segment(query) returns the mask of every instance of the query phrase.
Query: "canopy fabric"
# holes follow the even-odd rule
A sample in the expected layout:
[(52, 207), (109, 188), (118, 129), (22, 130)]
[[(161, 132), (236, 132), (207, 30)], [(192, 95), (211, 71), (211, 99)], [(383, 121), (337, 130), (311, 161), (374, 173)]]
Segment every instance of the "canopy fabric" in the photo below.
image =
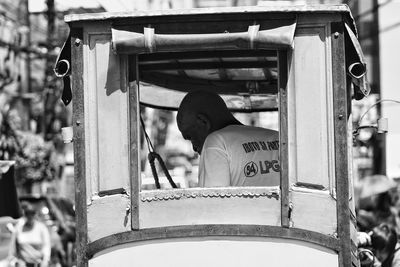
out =
[[(186, 92), (169, 89), (150, 84), (141, 81), (139, 85), (140, 89), (140, 103), (146, 106), (170, 110), (177, 110), (182, 100), (186, 94)], [(233, 112), (242, 112), (265, 111), (278, 110), (278, 102), (277, 95), (271, 94), (244, 95), (224, 94), (220, 94), (229, 109)], [(136, 81), (130, 83), (130, 88), (136, 88)]]
[[(190, 91), (203, 90), (218, 93), (225, 101), (230, 110), (238, 112), (277, 110), (278, 74), (278, 52), (274, 50), (219, 50), (217, 51), (203, 51), (157, 53), (142, 54), (138, 56), (138, 71), (140, 94), (140, 101), (143, 105), (172, 110), (176, 110), (185, 94)], [(136, 81), (137, 77), (130, 77), (130, 81)]]
[(360, 99), (370, 94), (370, 87), (368, 82), (366, 73), (367, 67), (366, 61), (363, 54), (361, 47), (356, 35), (347, 23), (345, 23), (345, 27), (348, 38), (346, 38), (346, 65), (347, 71), (351, 78), (352, 82), (356, 89), (355, 94), (356, 99)]
[(69, 35), (64, 43), (60, 53), (57, 58), (56, 63), (53, 69), (56, 76), (63, 79), (63, 90), (61, 99), (66, 106), (72, 101), (72, 94), (70, 74), (71, 74), (71, 35)]
[(112, 27), (112, 47), (115, 52), (119, 54), (136, 54), (153, 52), (190, 51), (195, 47), (199, 51), (211, 51), (216, 49), (220, 50), (239, 49), (252, 49), (291, 48), (293, 44), (294, 35), (296, 27), (296, 20), (293, 20), (288, 23), (285, 23), (281, 26), (270, 29), (266, 29), (260, 30), (260, 25), (250, 25), (247, 32), (227, 33), (186, 34), (156, 34), (156, 29), (152, 28), (144, 28), (143, 33), (134, 32), (125, 30), (119, 30)]

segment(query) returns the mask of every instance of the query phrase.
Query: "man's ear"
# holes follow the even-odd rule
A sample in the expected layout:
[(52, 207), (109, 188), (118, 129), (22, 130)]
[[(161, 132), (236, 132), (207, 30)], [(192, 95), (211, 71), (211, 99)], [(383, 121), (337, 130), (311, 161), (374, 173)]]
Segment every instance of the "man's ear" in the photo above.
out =
[(197, 113), (196, 119), (199, 124), (200, 122), (200, 124), (205, 126), (208, 131), (211, 129), (211, 121), (208, 117), (207, 115), (200, 113), (198, 115)]

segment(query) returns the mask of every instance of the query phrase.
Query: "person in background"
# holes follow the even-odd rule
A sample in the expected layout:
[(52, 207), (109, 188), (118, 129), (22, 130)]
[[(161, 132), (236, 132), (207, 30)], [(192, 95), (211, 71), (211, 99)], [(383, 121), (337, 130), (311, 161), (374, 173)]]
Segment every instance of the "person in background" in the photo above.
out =
[(248, 186), (280, 186), (279, 139), (279, 133), (274, 130), (243, 125), (231, 114), (222, 98), (215, 93), (203, 91), (195, 91), (187, 94), (181, 102), (177, 116), (177, 123), (184, 139), (191, 141), (194, 151), (200, 153), (199, 174), (199, 187)]
[(375, 267), (400, 267), (400, 245), (398, 242), (397, 234), (393, 226), (383, 223), (378, 226), (374, 227), (372, 231), (368, 233), (362, 232), (358, 232), (358, 243), (359, 251), (364, 252), (368, 250), (364, 249), (365, 247), (371, 250), (375, 256), (375, 258), (371, 257), (366, 253), (361, 253), (366, 257), (360, 256), (361, 264), (362, 267), (372, 266)]
[(357, 208), (357, 223), (359, 231), (366, 232), (371, 231), (374, 227), (379, 225), (382, 223), (386, 223), (393, 226), (399, 233), (400, 229), (398, 211), (396, 204), (398, 196), (397, 185), (393, 180), (383, 175), (374, 175), (372, 176), (368, 176), (363, 179), (359, 191), (359, 198)]
[(36, 219), (36, 211), (32, 205), (28, 203), (22, 203), (22, 208), (24, 216), (17, 224), (11, 238), (10, 249), (10, 258), (15, 258), (17, 262), (17, 266), (36, 267), (47, 267), (49, 263), (51, 251), (50, 236), (47, 227), (41, 222)]

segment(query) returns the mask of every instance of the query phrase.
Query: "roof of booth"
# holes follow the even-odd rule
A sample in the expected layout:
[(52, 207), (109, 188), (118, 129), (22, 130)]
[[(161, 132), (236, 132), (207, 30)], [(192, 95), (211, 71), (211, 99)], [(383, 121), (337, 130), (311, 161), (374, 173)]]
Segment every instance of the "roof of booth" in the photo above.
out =
[[(365, 67), (365, 62), (356, 35), (356, 28), (349, 7), (341, 5), (258, 6), (211, 8), (201, 8), (182, 10), (136, 11), (130, 12), (75, 14), (65, 16), (65, 22), (83, 24), (104, 23), (111, 27), (112, 37), (112, 49), (116, 54), (137, 55), (139, 73), (130, 73), (130, 82), (140, 77), (141, 103), (157, 107), (176, 109), (185, 93), (191, 90), (210, 90), (221, 94), (230, 109), (246, 112), (256, 110), (273, 110), (277, 108), (278, 74), (278, 50), (292, 49), (298, 15), (306, 16), (333, 14), (332, 19), (337, 20), (341, 18), (346, 26), (347, 33), (350, 37), (346, 42), (352, 50), (345, 54), (352, 55)], [(369, 91), (363, 75), (355, 79), (358, 87), (365, 96)], [(199, 27), (198, 20), (209, 22), (208, 27)], [(225, 26), (221, 26), (217, 21), (226, 21)], [(177, 32), (175, 26), (179, 24), (182, 30)], [(258, 18), (256, 26), (251, 21)], [(193, 25), (199, 28), (192, 32)], [(188, 27), (186, 21), (190, 22)]]
[(64, 19), (66, 22), (85, 21), (96, 21), (117, 19), (142, 17), (165, 16), (188, 15), (215, 14), (242, 13), (258, 13), (262, 12), (287, 13), (334, 13), (341, 12), (350, 14), (350, 8), (346, 5), (342, 4), (340, 5), (304, 5), (282, 6), (255, 6), (235, 7), (199, 8), (176, 10), (178, 9), (162, 10), (134, 11), (132, 12), (108, 12), (98, 13), (74, 14), (66, 15)]

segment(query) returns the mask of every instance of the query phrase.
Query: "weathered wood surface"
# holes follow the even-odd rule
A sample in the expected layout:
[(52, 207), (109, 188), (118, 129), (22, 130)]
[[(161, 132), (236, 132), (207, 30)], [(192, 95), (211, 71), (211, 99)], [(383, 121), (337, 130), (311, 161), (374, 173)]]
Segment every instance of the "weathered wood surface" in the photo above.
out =
[(348, 168), (347, 169), (348, 160), (347, 129), (347, 95), (345, 61), (344, 38), (344, 28), (343, 23), (332, 23), (331, 29), (332, 55), (333, 92), (334, 94), (334, 114), (335, 134), (334, 138), (335, 150), (335, 161), (336, 167), (335, 171), (336, 181), (337, 210), (338, 224), (338, 237), (341, 241), (341, 249), (339, 255), (339, 267), (350, 266), (352, 265), (351, 249), (349, 195)]
[(254, 13), (283, 13), (283, 17), (287, 18), (287, 13), (294, 12), (292, 13), (298, 12), (299, 13), (303, 12), (326, 13), (336, 13), (340, 12), (349, 13), (350, 11), (347, 5), (316, 5), (298, 6), (295, 5), (291, 6), (270, 6), (266, 7), (258, 6), (234, 7), (214, 8), (200, 8), (188, 10), (178, 10), (174, 9), (166, 10), (154, 10), (146, 11), (124, 12), (104, 13), (88, 14), (71, 14), (64, 17), (66, 22), (96, 20), (121, 19), (144, 17), (170, 16), (183, 15), (199, 15), (214, 14), (220, 17), (225, 14), (240, 13), (247, 13), (251, 16), (254, 16)]
[(86, 211), (87, 199), (87, 183), (90, 182), (86, 180), (86, 141), (85, 127), (86, 123), (85, 116), (84, 93), (83, 89), (85, 85), (83, 77), (83, 46), (83, 28), (71, 28), (71, 48), (72, 76), (73, 104), (74, 152), (74, 175), (75, 185), (76, 221), (77, 225), (76, 232), (77, 236), (76, 240), (77, 244), (77, 265), (85, 267), (87, 264), (86, 252), (88, 240), (87, 239), (87, 215)]
[(337, 252), (340, 248), (339, 239), (315, 232), (294, 228), (283, 228), (279, 226), (253, 225), (192, 225), (190, 226), (160, 227), (156, 228), (144, 229), (140, 231), (131, 231), (108, 236), (93, 242), (89, 244), (87, 257), (91, 258), (97, 253), (117, 245), (126, 244), (133, 242), (139, 242), (138, 245), (142, 241), (162, 242), (164, 240), (175, 238), (186, 238), (193, 239), (201, 237), (221, 237), (222, 240), (228, 237), (245, 237), (249, 238), (254, 237), (263, 238), (265, 237), (282, 239), (280, 242), (294, 240), (305, 241), (308, 245), (315, 244), (332, 250)]
[(92, 32), (87, 34), (88, 42), (88, 52), (87, 64), (85, 68), (88, 84), (86, 93), (87, 111), (89, 122), (87, 126), (88, 144), (90, 167), (88, 171), (91, 181), (92, 189), (91, 191), (92, 195), (104, 190), (109, 190), (117, 188), (129, 188), (129, 156), (128, 111), (128, 104), (127, 85), (121, 87), (121, 66), (119, 57), (111, 52), (110, 45), (110, 34)]
[[(132, 229), (139, 229), (139, 199), (141, 183), (140, 149), (140, 124), (139, 85), (138, 87), (139, 81), (137, 80), (129, 83), (129, 113), (130, 143), (130, 170), (131, 192), (131, 207), (130, 211), (131, 215)], [(130, 68), (128, 70), (129, 73), (134, 72), (135, 77), (139, 77), (137, 56), (134, 56), (132, 61), (135, 61), (129, 63)]]
[(326, 235), (335, 236), (337, 231), (336, 201), (333, 199), (328, 190), (322, 192), (319, 190), (307, 189), (292, 187), (291, 198), (292, 207), (291, 216), (291, 226), (297, 228), (313, 231), (316, 231)]
[(280, 204), (279, 189), (274, 187), (268, 188), (248, 188), (226, 188), (204, 189), (200, 188), (186, 189), (179, 189), (159, 191), (143, 191), (140, 195), (140, 206), (139, 220), (141, 229), (168, 226), (206, 224), (254, 224), (280, 226)]
[(288, 79), (288, 63), (289, 65), (288, 56), (289, 51), (278, 51), (278, 72), (279, 78), (278, 82), (279, 110), (279, 118), (280, 126), (279, 131), (280, 147), (280, 163), (281, 169), (280, 176), (281, 198), (281, 223), (283, 227), (290, 227), (290, 211), (289, 188), (289, 180), (288, 176), (289, 172), (288, 141), (288, 97), (287, 93)]
[(301, 23), (296, 30), (294, 45), (295, 49), (291, 54), (289, 66), (290, 71), (287, 97), (288, 119), (288, 173), (290, 216), (289, 226), (310, 230), (333, 236), (337, 234), (337, 224), (335, 190), (335, 157), (333, 143), (334, 139), (333, 108), (332, 69), (331, 65), (330, 26), (327, 20), (319, 20), (313, 23)]
[(312, 27), (303, 26), (297, 29), (295, 39), (295, 45), (296, 49), (293, 54), (291, 77), (291, 84), (289, 94), (289, 158), (289, 175), (290, 183), (294, 184), (298, 183), (314, 185), (318, 185), (326, 189), (332, 189), (334, 182), (333, 130), (332, 113), (332, 94), (330, 58), (330, 46), (327, 41), (329, 34), (329, 29), (326, 24)]
[(114, 234), (131, 230), (130, 197), (125, 194), (116, 194), (118, 195), (113, 195), (101, 197), (93, 197), (90, 204), (87, 208), (87, 217), (88, 240), (93, 241)]
[[(343, 23), (334, 24), (333, 30), (338, 31), (338, 35), (333, 34), (327, 21), (332, 18), (337, 19), (339, 14), (307, 20), (304, 14), (299, 17), (295, 41), (295, 50), (288, 54), (289, 80), (287, 90), (283, 88), (285, 77), (281, 75), (279, 90), (282, 97), (280, 106), (281, 114), (281, 161), (286, 167), (282, 174), (281, 187), (285, 192), (279, 197), (258, 194), (251, 196), (227, 195), (225, 189), (204, 189), (213, 192), (217, 195), (183, 196), (202, 191), (197, 189), (185, 190), (179, 197), (179, 189), (172, 194), (165, 191), (153, 192), (139, 192), (138, 121), (138, 93), (136, 86), (127, 91), (128, 75), (138, 77), (138, 73), (125, 73), (129, 60), (110, 54), (110, 24), (89, 22), (85, 29), (84, 48), (73, 40), (74, 77), (73, 82), (74, 93), (75, 155), (78, 160), (76, 169), (78, 233), (78, 266), (86, 266), (88, 257), (116, 245), (156, 240), (173, 238), (228, 237), (232, 236), (282, 238), (289, 243), (293, 240), (300, 240), (325, 247), (338, 252), (340, 266), (347, 266), (351, 253), (350, 226), (348, 169), (347, 146), (347, 126), (345, 73), (344, 66)], [(181, 26), (176, 22), (169, 30), (174, 31)], [(227, 190), (239, 192), (243, 189), (233, 188)], [(285, 16), (274, 13), (273, 19)], [(278, 58), (283, 62), (285, 57), (281, 53)], [(285, 72), (284, 67), (279, 66), (281, 73)], [(131, 22), (119, 26), (128, 27)], [(192, 26), (184, 24), (184, 30)], [(91, 243), (87, 247), (88, 239), (87, 232)], [(161, 25), (165, 31), (169, 26)], [(205, 31), (205, 26), (198, 30)], [(336, 207), (336, 196), (339, 201)]]

